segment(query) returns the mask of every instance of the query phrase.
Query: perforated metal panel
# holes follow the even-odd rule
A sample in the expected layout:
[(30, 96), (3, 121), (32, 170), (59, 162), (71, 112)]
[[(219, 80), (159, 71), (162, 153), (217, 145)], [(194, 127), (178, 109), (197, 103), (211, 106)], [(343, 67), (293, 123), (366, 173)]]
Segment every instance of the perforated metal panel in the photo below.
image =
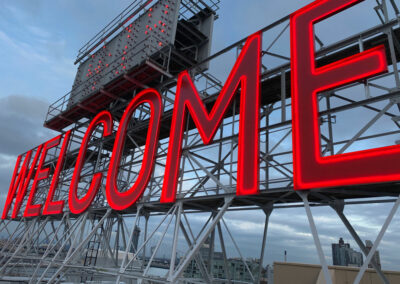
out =
[(88, 59), (80, 64), (72, 89), (68, 105), (69, 107), (81, 101), (85, 98), (99, 91), (102, 87), (123, 74), (127, 71), (140, 64), (166, 46), (173, 43), (175, 39), (179, 10), (180, 1), (166, 0), (160, 0), (135, 19), (128, 21), (121, 29), (120, 33), (108, 42), (104, 41), (101, 47), (94, 53), (89, 55)]

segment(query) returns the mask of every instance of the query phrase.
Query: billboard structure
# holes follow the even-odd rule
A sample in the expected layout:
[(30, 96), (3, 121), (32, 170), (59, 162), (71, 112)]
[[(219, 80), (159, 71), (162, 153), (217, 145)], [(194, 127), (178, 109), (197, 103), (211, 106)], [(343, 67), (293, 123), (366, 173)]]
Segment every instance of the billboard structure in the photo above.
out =
[[(359, 283), (400, 203), (398, 184), (400, 172), (397, 156), (400, 148), (394, 138), (400, 133), (399, 114), (400, 75), (398, 68), (400, 49), (399, 8), (394, 1), (378, 1), (374, 8), (380, 23), (345, 39), (327, 45), (317, 36), (318, 24), (358, 5), (362, 0), (318, 0), (215, 54), (210, 55), (213, 25), (217, 15), (219, 0), (161, 0), (156, 1), (135, 1), (80, 50), (76, 61), (79, 65), (72, 91), (50, 106), (45, 123), (46, 127), (59, 131), (60, 135), (19, 156), (12, 179), (0, 226), (0, 231), (9, 235), (0, 249), (0, 280), (39, 283), (110, 281), (129, 283), (143, 282), (156, 283), (230, 283), (237, 281), (254, 283), (261, 281), (269, 217), (274, 208), (304, 207), (327, 283), (332, 283), (310, 206), (331, 206), (367, 257), (354, 282)], [(259, 258), (255, 265), (245, 260), (223, 215), (232, 210), (259, 210), (266, 214)], [(343, 212), (345, 204), (381, 202), (381, 197), (394, 204), (371, 250), (367, 250)], [(229, 240), (236, 247), (243, 272), (241, 278), (232, 271), (225, 243)], [(345, 137), (340, 121), (349, 124), (348, 113), (359, 115), (367, 112), (371, 120), (354, 123), (352, 135)], [(228, 61), (231, 67), (212, 74), (213, 67)], [(384, 283), (390, 283), (373, 259), (372, 264)], [(167, 248), (168, 257), (161, 258), (157, 255), (163, 246)], [(162, 273), (155, 274), (153, 267), (163, 268)], [(197, 227), (192, 226), (192, 219), (203, 224)], [(214, 264), (219, 261), (221, 265), (217, 274)], [(199, 214), (208, 218), (196, 218)]]

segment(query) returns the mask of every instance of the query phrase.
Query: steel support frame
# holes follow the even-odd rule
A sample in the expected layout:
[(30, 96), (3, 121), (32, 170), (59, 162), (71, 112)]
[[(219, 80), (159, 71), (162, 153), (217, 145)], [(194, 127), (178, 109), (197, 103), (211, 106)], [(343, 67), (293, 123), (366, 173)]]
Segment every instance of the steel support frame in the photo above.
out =
[[(224, 260), (227, 284), (236, 280), (228, 273), (226, 238), (230, 236), (240, 255), (240, 250), (223, 217), (230, 210), (246, 210), (246, 207), (232, 209), (236, 178), (237, 126), (239, 119), (236, 99), (211, 145), (204, 146), (196, 130), (190, 130), (188, 125), (184, 137), (183, 161), (178, 186), (179, 191), (178, 202), (170, 207), (152, 209), (159, 198), (168, 143), (165, 139), (160, 141), (155, 170), (149, 186), (135, 210), (121, 216), (133, 218), (132, 226), (125, 230), (122, 225), (114, 225), (106, 229), (105, 235), (116, 229), (119, 236), (112, 247), (110, 236), (101, 238), (101, 253), (117, 261), (117, 265), (100, 270), (95, 267), (85, 267), (73, 262), (85, 253), (85, 246), (98, 234), (96, 230), (115, 217), (116, 212), (105, 210), (107, 204), (102, 187), (94, 204), (87, 213), (79, 217), (72, 216), (66, 211), (57, 221), (59, 227), (51, 229), (50, 219), (33, 219), (42, 224), (34, 234), (30, 234), (36, 226), (20, 217), (17, 229), (12, 229), (12, 221), (7, 220), (0, 222), (0, 232), (13, 231), (7, 235), (14, 240), (22, 233), (22, 238), (10, 247), (11, 259), (8, 252), (0, 259), (2, 276), (21, 261), (30, 261), (30, 255), (19, 254), (26, 244), (36, 249), (41, 238), (50, 239), (50, 245), (41, 256), (31, 264), (35, 271), (30, 283), (44, 281), (57, 282), (70, 273), (93, 273), (95, 280), (102, 276), (110, 277), (117, 282), (133, 279), (175, 283), (186, 281), (185, 269), (194, 258), (200, 269), (202, 279), (208, 283), (214, 282), (209, 260), (203, 259), (198, 252), (208, 237), (217, 233)], [(288, 30), (289, 18), (285, 17), (261, 30), (266, 34), (271, 30), (276, 32), (274, 37), (263, 36), (263, 72), (261, 82), (278, 76), (280, 88), (277, 102), (265, 105), (260, 111), (263, 122), (260, 133), (262, 140), (260, 159), (265, 179), (259, 184), (262, 192), (283, 186), (288, 190), (273, 202), (289, 202), (293, 198), (291, 152), (284, 147), (291, 135), (289, 109), (291, 105), (286, 89), (290, 68), (288, 55), (274, 50), (277, 43)], [(391, 114), (395, 117), (399, 115), (391, 109), (399, 95), (399, 71), (395, 63), (392, 72), (324, 95), (326, 104), (321, 111), (321, 117), (327, 117), (328, 135), (321, 145), (327, 149), (325, 154), (342, 153), (356, 142), (370, 137), (363, 136), (378, 120)], [(388, 9), (396, 9), (382, 0), (383, 24), (327, 47), (319, 38), (320, 48), (317, 52), (317, 58), (322, 57), (344, 47), (358, 44), (361, 50), (369, 37), (384, 33), (388, 39), (389, 56), (393, 62), (397, 62), (395, 37), (393, 40), (393, 29), (399, 24), (398, 19), (390, 19)], [(82, 183), (79, 189), (81, 194), (86, 191), (95, 172), (106, 172), (109, 166), (109, 159), (111, 138), (101, 138), (101, 129), (97, 129), (90, 144), (92, 150), (86, 158), (87, 162), (82, 172)], [(351, 138), (341, 141), (335, 140), (333, 114), (340, 115), (341, 111), (357, 107), (366, 108), (374, 112), (375, 116)], [(135, 148), (133, 153), (126, 154), (120, 166), (119, 185), (128, 185), (133, 183), (137, 175), (144, 149), (132, 130), (127, 139)], [(171, 235), (167, 225), (175, 219), (172, 235), (171, 256), (167, 275), (162, 279), (149, 275), (149, 271), (163, 242)], [(315, 243), (327, 282), (330, 278), (307, 195), (300, 193)], [(367, 99), (364, 105), (354, 101), (338, 107), (335, 92), (344, 92), (359, 84), (364, 86)], [(250, 204), (265, 213), (265, 220), (260, 257), (260, 267), (253, 279), (260, 278), (263, 261), (266, 250), (268, 223), (273, 206), (268, 202), (264, 204)], [(206, 100), (213, 96), (210, 90), (219, 90), (222, 84), (211, 74), (203, 72), (195, 76), (197, 80), (204, 78), (207, 82), (204, 87), (198, 87)], [(188, 220), (194, 211), (193, 207), (197, 207), (197, 212), (210, 213), (210, 218), (197, 235), (191, 227)], [(60, 199), (67, 199), (73, 168), (64, 167), (56, 197)], [(158, 85), (168, 112), (172, 107), (174, 88), (168, 87), (175, 78), (167, 78)], [(228, 196), (218, 208), (190, 201), (191, 198), (199, 198), (223, 193)], [(135, 227), (143, 218), (145, 222), (144, 237), (136, 252), (131, 253)], [(90, 120), (74, 123), (71, 139), (78, 146)], [(365, 247), (341, 210), (335, 207), (336, 212), (364, 253)], [(398, 198), (366, 260), (371, 258), (398, 206)], [(149, 113), (147, 107), (138, 107), (136, 127), (146, 127)], [(118, 118), (128, 102), (119, 100), (110, 105), (111, 113)], [(209, 58), (208, 61), (240, 48), (245, 41), (241, 40)], [(179, 239), (184, 239), (188, 248), (179, 262), (175, 266), (176, 254), (181, 243)], [(38, 200), (44, 200), (50, 183), (43, 181), (38, 188)], [(148, 260), (146, 253), (147, 247), (160, 233), (155, 250)], [(75, 163), (77, 151), (71, 146), (66, 157)], [(388, 97), (384, 98), (372, 95), (375, 90), (384, 90)], [(387, 104), (385, 108), (370, 106), (380, 99)], [(279, 65), (270, 67), (267, 61), (273, 58), (281, 61)], [(125, 248), (123, 252), (119, 251), (119, 238), (124, 238)], [(51, 158), (50, 166), (54, 168), (58, 149)], [(392, 85), (384, 85), (379, 79), (392, 79)], [(163, 217), (154, 230), (153, 218)], [(206, 155), (207, 151), (215, 151), (214, 161)], [(64, 248), (69, 247), (64, 261), (60, 261)], [(383, 282), (388, 283), (382, 271), (376, 268)], [(356, 280), (360, 280), (365, 270), (365, 264)], [(382, 131), (374, 137), (384, 137), (387, 133)], [(132, 266), (136, 262), (140, 263), (140, 269)], [(93, 222), (94, 228), (89, 230), (89, 222)], [(325, 200), (321, 199), (321, 205), (328, 205)], [(27, 241), (27, 235), (36, 237)], [(37, 277), (41, 268), (46, 269)], [(93, 219), (94, 214), (100, 219)], [(341, 146), (341, 150), (334, 149)]]

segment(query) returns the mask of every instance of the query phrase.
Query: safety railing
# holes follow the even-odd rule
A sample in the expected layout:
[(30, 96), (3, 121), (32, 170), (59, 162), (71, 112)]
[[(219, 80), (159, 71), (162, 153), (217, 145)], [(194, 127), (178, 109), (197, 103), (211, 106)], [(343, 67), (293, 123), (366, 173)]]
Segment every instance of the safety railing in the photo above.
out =
[(75, 64), (79, 63), (83, 59), (88, 55), (96, 51), (99, 46), (107, 40), (110, 41), (117, 33), (119, 29), (124, 25), (130, 21), (133, 21), (143, 13), (145, 9), (154, 0), (137, 0), (132, 3), (118, 15), (108, 24), (99, 32), (91, 39), (79, 50)]
[[(85, 81), (77, 85), (69, 92), (65, 95), (49, 106), (48, 112), (46, 116), (46, 122), (47, 122), (65, 112), (81, 102), (82, 100), (72, 105), (70, 103), (71, 93), (77, 91), (75, 92), (80, 92), (84, 91), (87, 81)], [(143, 53), (146, 57), (141, 64), (146, 61), (152, 56), (163, 51), (158, 51), (154, 54), (150, 54), (148, 50), (159, 48), (155, 44), (151, 44), (151, 42), (158, 42), (161, 40), (154, 35), (149, 35), (148, 37), (141, 41), (137, 43), (137, 45), (129, 50), (125, 56), (134, 56), (139, 53)], [(110, 69), (106, 72), (101, 75), (100, 79), (111, 74), (114, 74), (119, 67), (119, 65), (115, 64), (116, 67)], [(99, 91), (97, 89), (92, 91), (89, 95), (85, 96), (85, 98), (88, 98)], [(109, 64), (111, 65), (119, 60), (119, 58), (117, 58)], [(142, 45), (145, 40), (147, 45)], [(142, 48), (138, 50), (137, 47), (142, 46)], [(126, 73), (120, 73), (120, 76), (122, 76)], [(133, 68), (139, 65), (137, 65), (131, 67)]]

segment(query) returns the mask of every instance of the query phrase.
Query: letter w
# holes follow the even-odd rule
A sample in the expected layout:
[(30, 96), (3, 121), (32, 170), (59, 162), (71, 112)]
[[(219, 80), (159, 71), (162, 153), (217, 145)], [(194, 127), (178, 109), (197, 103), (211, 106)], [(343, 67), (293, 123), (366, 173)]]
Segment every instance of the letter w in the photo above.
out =
[(43, 145), (40, 145), (37, 150), (33, 161), (29, 169), (29, 163), (31, 159), (32, 153), (32, 149), (26, 153), (24, 161), (18, 173), (18, 171), (22, 157), (20, 154), (17, 159), (9, 190), (4, 208), (3, 210), (2, 219), (6, 219), (11, 206), (13, 200), (16, 195), (16, 200), (14, 205), (14, 209), (12, 214), (12, 218), (16, 218), (21, 206), (34, 170)]

